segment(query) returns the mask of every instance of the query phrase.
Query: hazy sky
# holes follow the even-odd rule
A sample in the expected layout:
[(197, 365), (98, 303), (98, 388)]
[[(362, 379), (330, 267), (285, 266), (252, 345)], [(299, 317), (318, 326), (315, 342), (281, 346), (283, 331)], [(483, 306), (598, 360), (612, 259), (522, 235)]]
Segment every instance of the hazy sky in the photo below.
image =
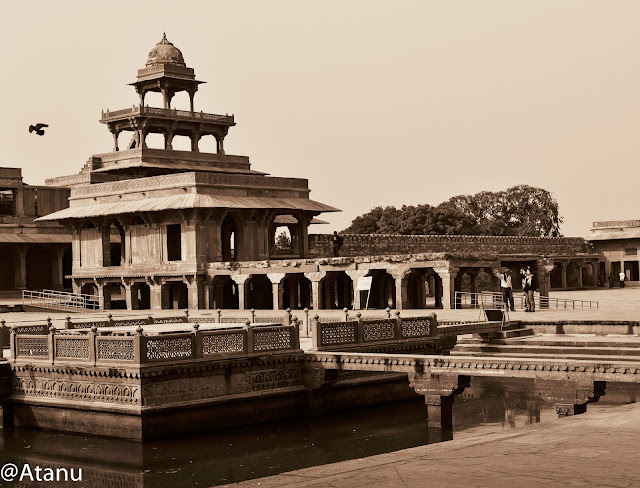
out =
[[(237, 123), (224, 142), (228, 154), (249, 155), (253, 168), (275, 175), (308, 178), (313, 199), (344, 209), (342, 213), (321, 216), (333, 225), (314, 227), (312, 233), (345, 228), (354, 217), (377, 205), (437, 204), (454, 195), (502, 189), (519, 184), (537, 185), (553, 192), (559, 202), (565, 235), (588, 235), (592, 220), (640, 218), (636, 189), (640, 182), (640, 1), (589, 0), (289, 1), (30, 1), (0, 0), (0, 94), (0, 166), (22, 167), (26, 183), (41, 184), (49, 177), (77, 173), (91, 154), (111, 151), (112, 136), (99, 121), (101, 109), (120, 109), (139, 103), (131, 83), (164, 30), (204, 84), (196, 96), (197, 111), (235, 114)], [(28, 125), (40, 121), (50, 125), (44, 138), (28, 133)], [(174, 99), (178, 108), (188, 108), (188, 98), (184, 93)]]

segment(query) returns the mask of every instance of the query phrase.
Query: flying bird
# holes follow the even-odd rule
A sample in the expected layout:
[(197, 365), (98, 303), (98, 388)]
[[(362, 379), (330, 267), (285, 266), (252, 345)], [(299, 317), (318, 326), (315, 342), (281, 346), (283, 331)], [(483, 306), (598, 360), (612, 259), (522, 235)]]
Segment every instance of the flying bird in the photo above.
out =
[(30, 134), (31, 133), (35, 131), (39, 136), (41, 136), (45, 134), (44, 128), (49, 126), (48, 125), (43, 123), (39, 123), (34, 126), (35, 125), (30, 125), (29, 130)]

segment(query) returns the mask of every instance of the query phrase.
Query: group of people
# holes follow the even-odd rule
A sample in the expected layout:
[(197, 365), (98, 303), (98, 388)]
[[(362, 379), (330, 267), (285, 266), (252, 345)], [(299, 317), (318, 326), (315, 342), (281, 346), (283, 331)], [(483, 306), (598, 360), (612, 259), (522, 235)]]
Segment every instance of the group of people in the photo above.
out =
[[(525, 269), (520, 269), (520, 275), (522, 282), (522, 288), (525, 299), (525, 312), (535, 312), (535, 301), (534, 296), (536, 289), (534, 274), (529, 266)], [(513, 294), (513, 284), (511, 274), (511, 270), (507, 268), (504, 270), (495, 272), (496, 276), (500, 279), (500, 283), (503, 302), (511, 311), (515, 311), (515, 304)]]

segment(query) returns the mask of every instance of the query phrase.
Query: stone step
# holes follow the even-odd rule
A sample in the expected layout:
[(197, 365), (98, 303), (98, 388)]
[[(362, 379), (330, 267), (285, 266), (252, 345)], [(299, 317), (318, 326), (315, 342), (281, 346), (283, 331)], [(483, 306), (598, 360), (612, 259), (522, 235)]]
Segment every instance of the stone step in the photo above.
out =
[(501, 331), (492, 332), (487, 334), (490, 340), (499, 339), (507, 339), (514, 338), (532, 336), (536, 333), (530, 328), (511, 328), (509, 329), (505, 329)]
[[(521, 345), (551, 347), (604, 347), (602, 348), (617, 347), (640, 348), (640, 341), (635, 340), (631, 341), (624, 338), (605, 340), (576, 340), (570, 338), (559, 340), (552, 340), (541, 338), (538, 335), (538, 338), (528, 338), (525, 340), (518, 340), (517, 338), (510, 340), (508, 339), (492, 341), (491, 344), (506, 345)], [(484, 344), (481, 339), (474, 337), (465, 338), (459, 337), (457, 344)]]
[(595, 356), (597, 355), (606, 356), (615, 356), (640, 357), (640, 349), (632, 347), (592, 347), (588, 348), (582, 347), (556, 346), (552, 347), (520, 344), (516, 345), (486, 344), (476, 343), (478, 344), (457, 344), (451, 352), (461, 355), (470, 354), (484, 354), (488, 355), (503, 354), (507, 354), (511, 356), (532, 355), (548, 355), (556, 357), (566, 357), (570, 355)]
[(460, 351), (452, 350), (450, 353), (451, 356), (466, 357), (487, 357), (487, 356), (503, 358), (525, 358), (548, 359), (587, 360), (591, 361), (614, 362), (639, 362), (639, 356), (594, 355), (582, 354), (559, 355), (557, 354), (549, 354), (527, 353), (518, 354), (506, 353), (493, 353), (489, 354), (481, 353), (473, 353), (465, 351)]

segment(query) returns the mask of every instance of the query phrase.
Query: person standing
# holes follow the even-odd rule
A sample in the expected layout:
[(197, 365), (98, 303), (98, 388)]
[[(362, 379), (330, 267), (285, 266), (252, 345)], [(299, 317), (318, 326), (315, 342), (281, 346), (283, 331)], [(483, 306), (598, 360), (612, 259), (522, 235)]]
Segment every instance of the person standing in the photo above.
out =
[(624, 270), (621, 270), (619, 274), (620, 289), (625, 287), (625, 280), (626, 276)]
[(525, 273), (525, 282), (523, 290), (524, 290), (526, 294), (527, 310), (525, 311), (531, 312), (535, 312), (535, 299), (534, 295), (536, 290), (535, 279), (533, 272), (532, 273), (529, 267)]
[(331, 239), (333, 244), (333, 251), (334, 257), (338, 257), (340, 252), (340, 250), (344, 242), (342, 237), (338, 234), (335, 230)]
[(511, 270), (507, 269), (502, 272), (495, 272), (495, 274), (500, 280), (502, 297), (503, 305), (506, 305), (511, 311), (515, 311), (515, 307), (512, 286)]

